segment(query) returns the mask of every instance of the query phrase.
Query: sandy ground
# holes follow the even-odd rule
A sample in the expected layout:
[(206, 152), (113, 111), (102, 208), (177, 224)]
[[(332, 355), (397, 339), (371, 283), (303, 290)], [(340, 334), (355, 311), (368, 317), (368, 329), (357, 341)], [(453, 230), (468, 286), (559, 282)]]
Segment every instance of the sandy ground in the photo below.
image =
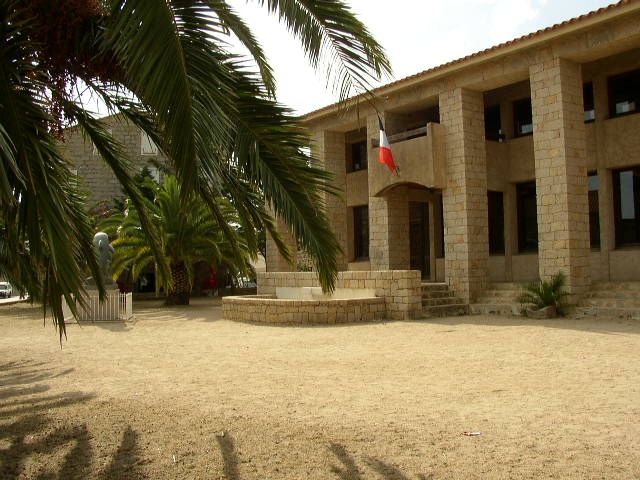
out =
[[(401, 480), (420, 479), (627, 479), (640, 478), (640, 324), (632, 321), (559, 319), (547, 321), (479, 316), (324, 327), (277, 327), (222, 321), (220, 305), (199, 299), (187, 308), (166, 308), (147, 303), (137, 303), (134, 323), (71, 326), (61, 348), (51, 324), (43, 325), (39, 310), (24, 304), (0, 307), (0, 477), (4, 479), (227, 479), (236, 480), (269, 479)], [(461, 436), (464, 431), (481, 432), (478, 436)]]

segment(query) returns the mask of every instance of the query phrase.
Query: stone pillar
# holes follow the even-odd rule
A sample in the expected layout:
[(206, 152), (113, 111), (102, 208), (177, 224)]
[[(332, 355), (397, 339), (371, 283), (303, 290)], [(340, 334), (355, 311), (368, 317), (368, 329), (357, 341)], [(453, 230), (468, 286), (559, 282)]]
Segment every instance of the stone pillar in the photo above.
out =
[(285, 242), (289, 247), (292, 253), (293, 264), (291, 264), (285, 260), (283, 256), (279, 252), (274, 241), (268, 233), (266, 235), (266, 272), (289, 272), (296, 271), (297, 243), (290, 230), (283, 220), (277, 217), (276, 218), (275, 222), (277, 231), (279, 232)]
[[(370, 260), (371, 270), (407, 270), (410, 264), (409, 233), (409, 203), (407, 187), (395, 187), (380, 197), (369, 197), (370, 253)], [(369, 147), (369, 180), (373, 175), (390, 174), (386, 166), (379, 163), (379, 159), (375, 154), (379, 150)], [(378, 119), (376, 115), (368, 117), (367, 125), (368, 139), (379, 137), (379, 126)], [(388, 125), (392, 125), (390, 119)]]
[[(320, 159), (324, 168), (334, 174), (334, 186), (342, 192), (346, 190), (346, 151), (345, 136), (343, 132), (321, 131), (314, 134), (312, 147), (314, 154)], [(339, 270), (347, 270), (348, 264), (347, 253), (349, 249), (350, 238), (348, 232), (347, 206), (344, 196), (339, 197), (325, 193), (326, 213), (338, 242), (343, 251), (336, 259)]]
[(533, 121), (538, 223), (539, 261), (539, 274), (542, 279), (548, 279), (559, 271), (563, 271), (567, 277), (567, 291), (576, 294), (584, 292), (590, 286), (589, 227), (585, 138), (582, 80), (580, 66), (563, 59), (551, 58), (530, 66), (530, 75)]
[(441, 124), (445, 127), (446, 170), (447, 182), (446, 187), (443, 191), (443, 201), (445, 236), (445, 280), (464, 301), (473, 301), (486, 287), (488, 279), (488, 259), (489, 255), (488, 234), (488, 216), (486, 158), (484, 131), (484, 102), (482, 93), (465, 89), (456, 88), (439, 95)]

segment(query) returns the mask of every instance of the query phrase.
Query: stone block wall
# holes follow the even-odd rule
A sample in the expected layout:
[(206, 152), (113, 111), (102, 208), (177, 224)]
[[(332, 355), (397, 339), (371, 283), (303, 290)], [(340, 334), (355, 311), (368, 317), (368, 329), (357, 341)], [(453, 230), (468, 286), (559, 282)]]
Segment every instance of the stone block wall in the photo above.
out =
[[(78, 127), (73, 127), (65, 130), (64, 142), (62, 146), (65, 155), (72, 163), (70, 169), (77, 170), (79, 185), (88, 195), (88, 205), (92, 206), (100, 202), (106, 202), (111, 203), (114, 198), (124, 198), (120, 184), (111, 170), (98, 153), (94, 151), (93, 143), (85, 138)], [(166, 158), (159, 152), (155, 154), (141, 154), (142, 131), (137, 127), (115, 115), (101, 119), (106, 129), (110, 130), (115, 140), (121, 144), (134, 174), (144, 166), (153, 167), (151, 161), (166, 162)]]
[[(339, 272), (335, 288), (361, 288), (374, 289), (376, 296), (384, 299), (385, 318), (396, 320), (405, 320), (418, 317), (421, 311), (421, 287), (420, 272), (409, 270), (389, 270), (385, 271), (349, 271)], [(258, 295), (275, 295), (277, 287), (309, 287), (320, 286), (316, 274), (312, 272), (297, 272), (293, 273), (281, 272), (258, 273)]]
[(447, 282), (458, 295), (468, 302), (474, 300), (486, 287), (488, 279), (488, 258), (489, 254), (488, 235), (487, 170), (484, 131), (484, 100), (481, 92), (457, 88), (442, 93), (439, 100), (440, 104), (441, 123), (445, 128), (445, 138), (447, 185), (443, 192), (446, 276)]
[(261, 322), (273, 324), (328, 324), (366, 322), (385, 319), (385, 302), (383, 298), (365, 298), (324, 301), (320, 300), (276, 300), (273, 295), (260, 295), (249, 297), (232, 297), (223, 299), (223, 318), (229, 320), (255, 322)]
[(558, 58), (552, 58), (530, 66), (532, 104), (534, 133), (539, 253), (539, 272), (541, 278), (547, 279), (561, 270), (568, 276), (568, 290), (574, 294), (580, 294), (587, 290), (590, 284), (590, 262), (587, 178), (582, 80), (580, 65)]

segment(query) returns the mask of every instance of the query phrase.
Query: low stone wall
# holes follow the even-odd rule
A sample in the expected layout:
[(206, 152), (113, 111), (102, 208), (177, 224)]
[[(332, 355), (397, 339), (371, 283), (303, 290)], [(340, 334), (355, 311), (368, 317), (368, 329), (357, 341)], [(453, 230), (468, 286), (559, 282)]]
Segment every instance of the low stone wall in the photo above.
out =
[[(386, 271), (349, 271), (339, 272), (336, 283), (336, 289), (371, 289), (375, 291), (375, 296), (384, 299), (385, 318), (396, 320), (405, 320), (419, 317), (421, 310), (421, 285), (420, 272), (415, 270), (390, 270)], [(268, 295), (275, 296), (277, 287), (318, 287), (319, 283), (316, 274), (312, 272), (263, 272), (258, 274), (257, 282), (258, 286), (257, 295)]]
[(385, 315), (385, 303), (383, 298), (332, 299), (320, 300), (302, 300), (276, 299), (274, 294), (249, 296), (227, 297), (223, 299), (223, 317), (228, 320), (262, 322), (273, 324), (330, 324), (360, 322), (368, 322), (383, 319)]

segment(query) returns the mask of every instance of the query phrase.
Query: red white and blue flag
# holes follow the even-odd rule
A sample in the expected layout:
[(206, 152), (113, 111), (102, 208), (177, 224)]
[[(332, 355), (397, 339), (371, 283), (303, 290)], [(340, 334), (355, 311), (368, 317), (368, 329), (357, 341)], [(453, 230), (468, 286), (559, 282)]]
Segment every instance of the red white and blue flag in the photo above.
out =
[(379, 148), (379, 162), (387, 165), (390, 171), (395, 171), (397, 174), (397, 168), (394, 160), (392, 151), (389, 144), (381, 119), (379, 118), (380, 135)]

